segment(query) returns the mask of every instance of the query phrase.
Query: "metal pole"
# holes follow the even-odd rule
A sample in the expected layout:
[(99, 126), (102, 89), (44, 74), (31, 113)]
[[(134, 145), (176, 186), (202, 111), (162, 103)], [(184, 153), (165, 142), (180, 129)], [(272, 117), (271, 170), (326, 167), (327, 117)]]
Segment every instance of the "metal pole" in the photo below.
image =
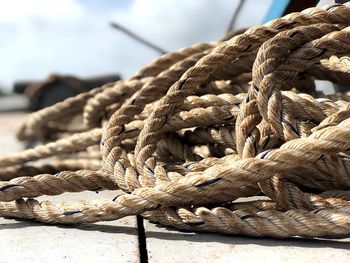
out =
[(227, 30), (226, 33), (228, 33), (232, 30), (237, 19), (239, 13), (242, 8), (243, 4), (244, 4), (244, 0), (240, 0), (238, 5), (234, 12), (230, 22)]
[(145, 39), (132, 32), (126, 28), (114, 22), (111, 22), (110, 25), (114, 28), (119, 30), (137, 41), (143, 44), (156, 51), (162, 55), (168, 52)]

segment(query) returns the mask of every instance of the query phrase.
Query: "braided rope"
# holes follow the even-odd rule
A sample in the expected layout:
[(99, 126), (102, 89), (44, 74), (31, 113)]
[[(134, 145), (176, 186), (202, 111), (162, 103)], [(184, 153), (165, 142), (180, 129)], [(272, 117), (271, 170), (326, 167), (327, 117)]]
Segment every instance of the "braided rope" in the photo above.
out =
[[(315, 91), (314, 78), (327, 79), (337, 83), (345, 83), (350, 79), (349, 62), (347, 57), (350, 53), (350, 4), (339, 4), (318, 8), (311, 8), (235, 34), (223, 41), (199, 44), (174, 52), (166, 54), (152, 62), (129, 79), (103, 86), (32, 114), (22, 126), (18, 134), (19, 139), (48, 139), (54, 133), (58, 139), (25, 151), (0, 158), (0, 216), (35, 220), (46, 223), (68, 224), (114, 220), (131, 215), (141, 215), (148, 220), (185, 230), (252, 236), (341, 238), (350, 236), (350, 102), (348, 94), (325, 95)], [(74, 202), (39, 202), (33, 198), (43, 195), (57, 195), (67, 192), (122, 189), (125, 193), (110, 201), (102, 200)], [(255, 201), (236, 201), (239, 197), (253, 197), (260, 200)], [(261, 200), (262, 195), (269, 200)]]

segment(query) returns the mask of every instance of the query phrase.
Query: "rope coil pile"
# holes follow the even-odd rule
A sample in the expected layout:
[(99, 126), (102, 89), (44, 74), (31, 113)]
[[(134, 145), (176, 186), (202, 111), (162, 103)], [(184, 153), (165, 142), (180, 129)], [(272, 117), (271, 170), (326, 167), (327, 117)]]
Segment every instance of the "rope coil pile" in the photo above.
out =
[[(20, 140), (38, 140), (44, 143), (34, 148), (0, 158), (0, 216), (34, 220), (46, 223), (70, 224), (114, 220), (131, 215), (141, 215), (148, 220), (183, 230), (212, 232), (253, 236), (342, 238), (350, 235), (350, 94), (325, 95), (315, 89), (314, 79), (321, 79), (344, 85), (350, 82), (350, 4), (338, 4), (319, 8), (312, 8), (274, 20), (262, 26), (253, 27), (225, 41), (197, 44), (162, 56), (143, 68), (128, 80), (122, 80), (84, 93), (32, 114), (17, 133)], [(33, 198), (43, 195), (58, 195), (65, 192), (98, 191), (103, 189), (112, 190), (121, 189), (124, 193), (109, 201), (62, 202), (38, 201)], [(254, 197), (258, 199), (254, 201), (236, 200), (240, 197)]]

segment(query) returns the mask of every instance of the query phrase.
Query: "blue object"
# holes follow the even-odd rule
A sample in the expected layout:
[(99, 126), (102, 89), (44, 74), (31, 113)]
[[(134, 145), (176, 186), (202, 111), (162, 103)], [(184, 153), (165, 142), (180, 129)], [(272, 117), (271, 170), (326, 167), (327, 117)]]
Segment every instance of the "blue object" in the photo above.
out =
[(282, 16), (287, 7), (290, 2), (290, 0), (273, 0), (273, 1), (263, 21), (263, 23), (265, 23), (271, 20), (278, 18)]

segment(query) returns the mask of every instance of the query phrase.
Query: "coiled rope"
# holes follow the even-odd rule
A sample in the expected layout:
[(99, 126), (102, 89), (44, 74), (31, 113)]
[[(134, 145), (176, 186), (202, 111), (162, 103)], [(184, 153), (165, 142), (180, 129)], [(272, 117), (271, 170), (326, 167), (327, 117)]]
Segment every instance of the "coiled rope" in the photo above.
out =
[[(322, 79), (350, 85), (350, 64), (347, 57), (350, 53), (350, 4), (337, 4), (318, 8), (311, 8), (232, 35), (229, 40), (199, 44), (163, 55), (142, 69), (129, 79), (106, 85), (69, 99), (30, 115), (17, 134), (19, 139), (36, 139), (45, 143), (34, 148), (0, 158), (0, 216), (35, 220), (45, 223), (71, 224), (112, 220), (131, 215), (141, 215), (148, 220), (183, 230), (200, 231), (256, 236), (289, 237), (293, 236), (339, 238), (350, 236), (350, 104), (348, 94), (325, 95), (315, 90), (314, 79)], [(125, 193), (108, 202), (102, 200), (79, 202), (39, 202), (33, 198), (43, 195), (57, 195), (67, 192), (94, 191), (103, 189), (114, 190), (121, 189)], [(236, 201), (242, 197), (254, 197), (258, 199), (254, 201)]]

